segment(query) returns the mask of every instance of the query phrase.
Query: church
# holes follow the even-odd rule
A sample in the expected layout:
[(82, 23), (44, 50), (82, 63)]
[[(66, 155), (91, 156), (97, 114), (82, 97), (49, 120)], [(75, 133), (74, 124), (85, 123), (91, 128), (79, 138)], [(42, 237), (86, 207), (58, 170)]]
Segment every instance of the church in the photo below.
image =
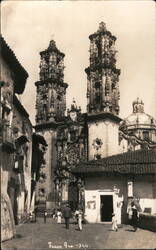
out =
[(45, 155), (45, 162), (44, 166), (40, 171), (40, 178), (37, 186), (36, 200), (45, 204), (47, 209), (51, 209), (69, 203), (73, 211), (80, 205), (85, 212), (87, 222), (93, 223), (110, 222), (112, 213), (115, 212), (117, 215), (118, 224), (125, 223), (127, 218), (127, 210), (131, 201), (134, 200), (143, 212), (149, 211), (152, 214), (156, 213), (156, 208), (155, 204), (156, 196), (156, 185), (155, 181), (156, 165), (156, 120), (151, 116), (144, 112), (144, 105), (143, 101), (137, 98), (133, 103), (133, 113), (123, 120), (119, 116), (120, 109), (119, 104), (120, 95), (119, 84), (119, 78), (121, 71), (116, 66), (116, 57), (117, 51), (115, 47), (116, 38), (111, 32), (107, 30), (105, 22), (101, 22), (97, 31), (89, 36), (90, 42), (90, 63), (89, 67), (85, 69), (87, 81), (87, 112), (83, 114), (74, 99), (70, 109), (66, 109), (66, 91), (69, 85), (64, 82), (64, 60), (65, 54), (60, 51), (57, 47), (55, 41), (50, 41), (48, 48), (40, 53), (41, 58), (40, 67), (40, 79), (35, 83), (36, 87), (36, 122), (35, 131), (44, 137), (48, 146)]

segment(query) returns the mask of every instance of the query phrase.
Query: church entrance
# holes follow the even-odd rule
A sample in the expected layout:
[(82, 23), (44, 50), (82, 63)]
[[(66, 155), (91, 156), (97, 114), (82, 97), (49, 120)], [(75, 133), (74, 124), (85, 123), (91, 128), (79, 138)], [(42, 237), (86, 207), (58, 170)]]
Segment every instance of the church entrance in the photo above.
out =
[(72, 211), (75, 211), (77, 209), (78, 205), (78, 197), (79, 199), (78, 195), (78, 191), (77, 184), (75, 182), (71, 182), (69, 185), (68, 190), (68, 201), (70, 205)]
[(101, 222), (110, 222), (112, 218), (113, 208), (113, 195), (102, 195), (100, 196), (101, 212)]

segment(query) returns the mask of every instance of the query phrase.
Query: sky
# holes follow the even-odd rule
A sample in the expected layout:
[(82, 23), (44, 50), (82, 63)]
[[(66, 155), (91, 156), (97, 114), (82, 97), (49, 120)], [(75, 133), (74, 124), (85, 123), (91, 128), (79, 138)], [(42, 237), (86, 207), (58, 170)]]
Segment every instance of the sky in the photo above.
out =
[(87, 78), (84, 69), (89, 66), (89, 46), (90, 44), (89, 35), (97, 31), (100, 22), (104, 21), (109, 31), (117, 37), (116, 48), (118, 50), (117, 59), (117, 68), (121, 68), (121, 73), (119, 82), (120, 92), (120, 117), (124, 118), (132, 113), (132, 103), (138, 96), (142, 99), (145, 105), (145, 112), (156, 118), (156, 56), (155, 52), (156, 36), (156, 23), (155, 2), (147, 0), (129, 1), (110, 0), (108, 1), (4, 1), (1, 5), (1, 31), (4, 38), (18, 59), (29, 75), (24, 93), (19, 97), (30, 116), (31, 121), (35, 126), (35, 110), (36, 88), (34, 83), (39, 80), (39, 71), (40, 57), (39, 52), (45, 50), (48, 46), (50, 40), (54, 39), (59, 50), (65, 53), (64, 64), (65, 62), (64, 80), (69, 86), (67, 90), (67, 108), (69, 108), (73, 98), (74, 97), (78, 105), (81, 106), (83, 112), (86, 112), (86, 100)]

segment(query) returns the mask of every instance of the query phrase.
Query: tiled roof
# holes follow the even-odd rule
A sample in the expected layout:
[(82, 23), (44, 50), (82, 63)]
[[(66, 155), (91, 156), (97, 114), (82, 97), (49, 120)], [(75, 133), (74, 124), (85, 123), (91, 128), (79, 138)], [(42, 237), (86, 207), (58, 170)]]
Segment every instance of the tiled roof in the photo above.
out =
[(21, 112), (21, 114), (29, 119), (29, 115), (22, 104), (19, 100), (16, 95), (13, 95), (13, 103), (19, 112)]
[(133, 151), (120, 154), (97, 160), (94, 160), (79, 164), (79, 165), (72, 170), (73, 173), (85, 173), (106, 172), (110, 172), (126, 174), (152, 174), (156, 173), (156, 151), (154, 150), (136, 150), (138, 151)]
[(28, 78), (28, 73), (26, 71), (20, 63), (16, 57), (14, 53), (8, 45), (2, 36), (0, 36), (0, 42), (1, 54), (3, 58), (7, 63), (11, 69), (14, 73), (14, 83), (15, 93), (20, 94), (22, 94), (25, 88), (26, 82), (27, 76)]

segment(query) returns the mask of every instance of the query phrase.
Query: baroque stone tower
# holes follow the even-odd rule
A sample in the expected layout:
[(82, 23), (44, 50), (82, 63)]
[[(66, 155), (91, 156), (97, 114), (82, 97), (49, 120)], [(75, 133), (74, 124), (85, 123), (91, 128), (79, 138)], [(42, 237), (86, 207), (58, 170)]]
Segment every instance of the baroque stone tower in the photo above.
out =
[(89, 36), (90, 42), (90, 66), (86, 70), (88, 83), (87, 86), (87, 98), (88, 102), (87, 109), (88, 113), (110, 112), (115, 115), (119, 115), (119, 87), (118, 82), (119, 80), (120, 70), (116, 68), (116, 56), (117, 50), (115, 49), (115, 45), (116, 37), (111, 34), (111, 32), (107, 31), (105, 23), (101, 22), (99, 28), (97, 32)]
[(45, 51), (40, 52), (41, 59), (40, 66), (40, 80), (34, 84), (37, 86), (36, 107), (36, 127), (35, 125), (36, 132), (40, 133), (45, 139), (48, 145), (48, 147), (45, 156), (45, 166), (41, 170), (41, 176), (44, 176), (38, 184), (37, 191), (38, 191), (37, 198), (39, 201), (46, 202), (47, 208), (51, 206), (51, 202), (54, 202), (55, 199), (54, 194), (54, 170), (57, 164), (56, 154), (56, 147), (57, 129), (59, 124), (63, 122), (65, 116), (66, 104), (66, 89), (68, 85), (64, 81), (64, 55), (56, 46), (55, 41), (51, 40), (48, 47)]
[(50, 41), (49, 47), (44, 51), (40, 52), (41, 59), (40, 68), (40, 79), (41, 80), (36, 83), (37, 89), (36, 108), (37, 112), (36, 117), (36, 124), (39, 124), (54, 121), (60, 121), (65, 114), (66, 106), (66, 98), (65, 100), (66, 93), (66, 89), (68, 85), (64, 82), (64, 64), (63, 60), (65, 55), (57, 49), (55, 42), (54, 40)]
[(117, 153), (118, 143), (118, 131), (119, 123), (121, 119), (117, 116), (119, 113), (119, 87), (118, 82), (119, 80), (120, 70), (116, 68), (116, 56), (117, 50), (115, 49), (115, 45), (116, 37), (112, 35), (110, 31), (107, 30), (104, 22), (100, 22), (99, 28), (97, 32), (89, 36), (90, 42), (90, 66), (84, 70), (87, 74), (87, 107), (88, 119), (89, 141), (89, 159), (96, 159), (107, 156)]

